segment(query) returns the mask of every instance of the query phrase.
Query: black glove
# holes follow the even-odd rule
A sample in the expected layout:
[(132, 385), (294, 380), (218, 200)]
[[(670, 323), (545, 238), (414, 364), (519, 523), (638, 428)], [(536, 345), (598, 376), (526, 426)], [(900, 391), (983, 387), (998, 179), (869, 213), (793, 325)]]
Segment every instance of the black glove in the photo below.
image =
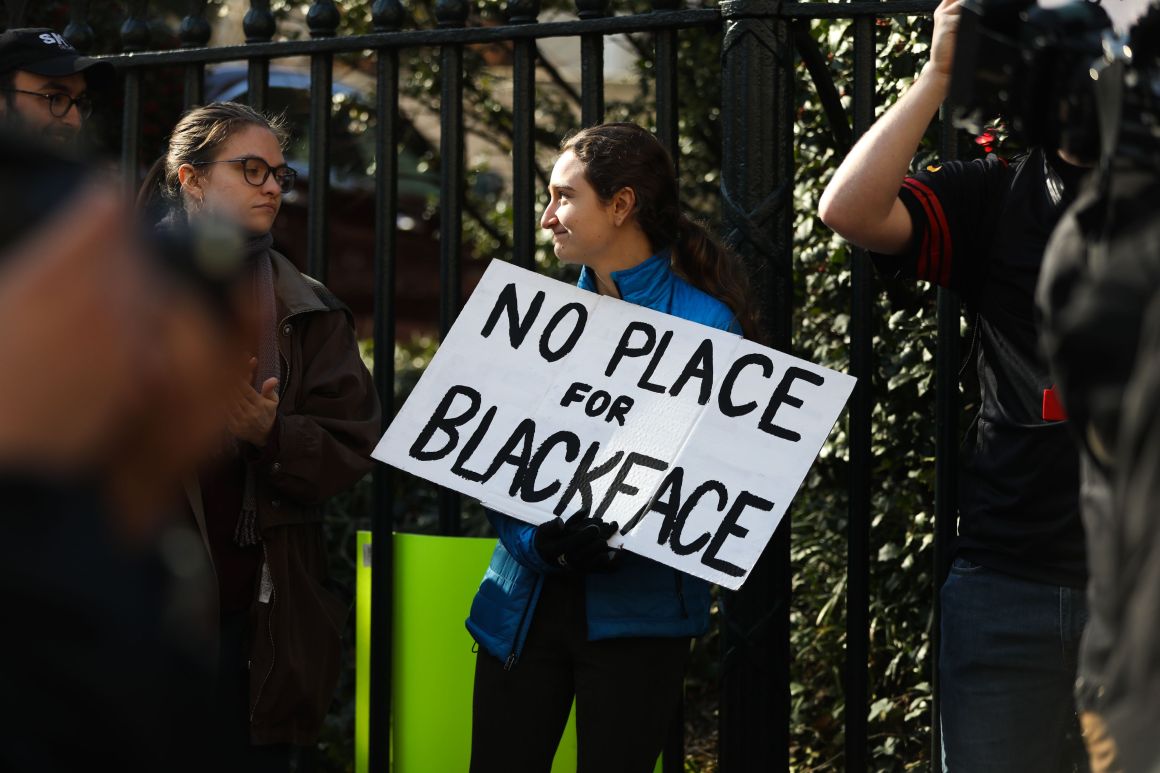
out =
[(534, 545), (537, 551), (546, 562), (577, 572), (603, 572), (613, 569), (619, 550), (608, 547), (607, 541), (619, 528), (616, 522), (606, 523), (600, 519), (588, 517), (579, 512), (565, 522), (558, 517), (537, 526), (534, 538)]

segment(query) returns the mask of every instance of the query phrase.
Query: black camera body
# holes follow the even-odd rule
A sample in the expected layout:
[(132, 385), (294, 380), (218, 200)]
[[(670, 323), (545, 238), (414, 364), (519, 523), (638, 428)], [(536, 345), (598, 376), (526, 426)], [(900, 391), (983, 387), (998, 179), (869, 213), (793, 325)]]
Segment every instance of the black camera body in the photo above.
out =
[(1097, 3), (1080, 0), (1049, 9), (1037, 6), (1033, 0), (963, 0), (949, 95), (954, 123), (979, 135), (988, 120), (1002, 115), (1013, 137), (1027, 144), (1068, 151), (1081, 158), (1098, 157), (1099, 122), (1092, 74), (1095, 63), (1105, 56), (1105, 41), (1111, 34), (1111, 20)]
[(1125, 35), (1115, 35), (1107, 14), (1097, 2), (1078, 0), (1052, 8), (1038, 7), (1033, 0), (964, 0), (948, 98), (954, 124), (979, 135), (986, 121), (1002, 115), (1013, 138), (1025, 144), (1062, 150), (1079, 161), (1095, 164), (1115, 156), (1129, 158), (1160, 170), (1160, 7), (1155, 0)]

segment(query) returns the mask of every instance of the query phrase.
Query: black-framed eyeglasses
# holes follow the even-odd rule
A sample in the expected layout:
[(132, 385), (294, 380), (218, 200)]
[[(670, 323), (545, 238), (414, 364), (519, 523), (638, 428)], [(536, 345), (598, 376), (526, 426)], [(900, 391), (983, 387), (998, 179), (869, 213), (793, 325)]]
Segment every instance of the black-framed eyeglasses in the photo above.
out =
[(242, 165), (243, 174), (246, 182), (256, 187), (263, 186), (272, 173), (282, 192), (287, 193), (293, 189), (297, 176), (297, 172), (286, 164), (274, 168), (260, 157), (251, 156), (237, 158), (192, 162), (192, 166), (199, 166), (220, 163), (238, 163)]
[(43, 93), (19, 89), (9, 88), (2, 91), (9, 93), (18, 93), (41, 97), (48, 100), (50, 113), (55, 117), (63, 119), (75, 105), (81, 118), (86, 120), (91, 116), (93, 109), (92, 99), (85, 92), (75, 98), (64, 92)]

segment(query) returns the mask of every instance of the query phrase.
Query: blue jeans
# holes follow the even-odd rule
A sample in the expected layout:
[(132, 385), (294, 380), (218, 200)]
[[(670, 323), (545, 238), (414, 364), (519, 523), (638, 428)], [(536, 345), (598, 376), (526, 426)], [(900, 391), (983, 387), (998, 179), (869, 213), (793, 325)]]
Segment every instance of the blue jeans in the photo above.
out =
[(942, 612), (940, 670), (943, 773), (1057, 773), (1088, 770), (1086, 755), (1078, 728), (1073, 699), (1078, 645), (1087, 616), (1084, 591), (1020, 579), (957, 558), (941, 591)]

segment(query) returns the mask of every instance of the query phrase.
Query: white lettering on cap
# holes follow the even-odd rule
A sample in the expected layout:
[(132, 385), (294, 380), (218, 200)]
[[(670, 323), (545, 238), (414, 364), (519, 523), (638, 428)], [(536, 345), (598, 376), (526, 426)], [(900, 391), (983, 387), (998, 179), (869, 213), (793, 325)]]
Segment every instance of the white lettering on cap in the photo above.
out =
[(73, 50), (73, 46), (60, 34), (56, 33), (43, 33), (38, 36), (40, 40), (47, 45), (55, 45), (60, 48), (67, 50)]

